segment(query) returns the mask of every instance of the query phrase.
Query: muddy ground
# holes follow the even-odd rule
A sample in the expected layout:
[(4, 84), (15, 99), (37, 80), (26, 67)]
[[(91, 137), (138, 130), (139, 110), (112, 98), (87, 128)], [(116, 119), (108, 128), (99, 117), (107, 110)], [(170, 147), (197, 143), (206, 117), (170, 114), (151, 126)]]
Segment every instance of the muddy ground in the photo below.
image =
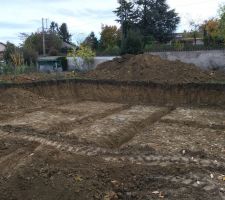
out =
[(225, 200), (225, 111), (217, 108), (168, 107), (160, 107), (149, 105), (134, 105), (117, 103), (89, 101), (80, 101), (73, 99), (65, 99), (58, 100), (45, 98), (24, 90), (11, 89), (0, 95), (0, 200), (7, 200), (117, 200), (149, 200), (161, 199), (176, 200)]

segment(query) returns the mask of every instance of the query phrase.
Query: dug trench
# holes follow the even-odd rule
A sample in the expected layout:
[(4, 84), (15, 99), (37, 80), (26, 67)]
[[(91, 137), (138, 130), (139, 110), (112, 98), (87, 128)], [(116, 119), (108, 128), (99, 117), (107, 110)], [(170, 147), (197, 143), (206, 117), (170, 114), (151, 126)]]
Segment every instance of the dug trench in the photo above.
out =
[(168, 86), (149, 83), (131, 82), (105, 82), (90, 80), (68, 80), (53, 82), (39, 82), (30, 84), (8, 85), (1, 86), (0, 101), (1, 110), (0, 115), (0, 200), (16, 199), (20, 200), (41, 199), (74, 199), (78, 200), (93, 199), (115, 200), (120, 199), (186, 199), (223, 200), (225, 196), (224, 174), (225, 170), (225, 130), (224, 91), (222, 85), (178, 85)]

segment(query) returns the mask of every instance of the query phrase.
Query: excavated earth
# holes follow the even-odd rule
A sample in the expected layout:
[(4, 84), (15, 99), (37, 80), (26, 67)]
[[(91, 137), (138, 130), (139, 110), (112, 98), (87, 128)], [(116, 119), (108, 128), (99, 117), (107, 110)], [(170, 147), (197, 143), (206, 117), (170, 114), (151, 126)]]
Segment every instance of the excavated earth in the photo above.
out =
[(112, 200), (154, 200), (158, 199), (179, 200), (225, 200), (225, 110), (216, 108), (176, 107), (125, 104), (112, 102), (88, 101), (68, 98), (58, 99), (48, 99), (26, 90), (18, 89), (8, 89), (0, 94), (0, 200)]
[(106, 79), (131, 81), (150, 81), (156, 83), (171, 84), (194, 83), (202, 83), (221, 82), (225, 82), (225, 74), (219, 71), (215, 71), (203, 70), (196, 66), (192, 64), (187, 64), (180, 61), (171, 61), (164, 59), (160, 58), (159, 56), (155, 56), (146, 54), (142, 54), (138, 55), (125, 55), (119, 58), (116, 58), (111, 61), (108, 61), (98, 65), (97, 68), (84, 74), (83, 76), (89, 78), (102, 79), (106, 80)]

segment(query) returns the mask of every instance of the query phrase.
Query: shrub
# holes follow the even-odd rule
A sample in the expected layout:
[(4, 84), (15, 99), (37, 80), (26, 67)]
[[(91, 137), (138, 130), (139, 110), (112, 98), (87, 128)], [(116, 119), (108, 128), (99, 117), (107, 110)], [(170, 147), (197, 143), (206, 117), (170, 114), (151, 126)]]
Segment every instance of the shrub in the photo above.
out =
[(23, 53), (24, 61), (27, 65), (32, 66), (34, 64), (36, 64), (38, 56), (38, 54), (35, 50), (30, 48), (25, 48), (25, 47), (22, 49)]
[(183, 43), (179, 41), (175, 41), (175, 44), (174, 42), (173, 47), (176, 49), (174, 50), (179, 50), (180, 51), (184, 49), (184, 44)]
[(90, 63), (92, 62), (95, 56), (95, 54), (90, 47), (86, 46), (80, 46), (80, 47), (76, 52), (75, 54), (77, 58), (78, 57), (82, 58), (85, 62)]
[(68, 53), (69, 58), (70, 57), (73, 57), (76, 64), (75, 64), (77, 69), (75, 70), (88, 70), (90, 68), (94, 61), (95, 54), (90, 47), (81, 45), (79, 49), (78, 50), (74, 49)]
[(105, 56), (116, 56), (120, 55), (121, 51), (120, 47), (118, 46), (109, 46), (109, 47), (104, 50), (105, 51), (98, 52), (98, 54)]

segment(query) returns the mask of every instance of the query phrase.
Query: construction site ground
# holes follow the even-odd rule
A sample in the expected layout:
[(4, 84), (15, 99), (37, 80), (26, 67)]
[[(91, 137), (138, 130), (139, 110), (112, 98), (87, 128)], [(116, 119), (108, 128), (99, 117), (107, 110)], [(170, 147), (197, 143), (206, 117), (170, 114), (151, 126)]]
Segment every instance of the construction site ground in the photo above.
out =
[[(10, 98), (12, 91), (1, 95), (0, 104), (0, 200), (112, 200), (154, 200), (158, 199), (179, 200), (225, 200), (225, 111), (219, 108), (173, 107), (167, 106), (139, 105), (124, 104), (112, 102), (86, 101), (80, 101), (73, 99), (63, 99), (59, 100), (40, 97), (34, 101), (31, 93), (23, 90), (18, 92), (24, 92), (21, 98), (15, 95)], [(31, 97), (30, 103), (25, 101)]]

